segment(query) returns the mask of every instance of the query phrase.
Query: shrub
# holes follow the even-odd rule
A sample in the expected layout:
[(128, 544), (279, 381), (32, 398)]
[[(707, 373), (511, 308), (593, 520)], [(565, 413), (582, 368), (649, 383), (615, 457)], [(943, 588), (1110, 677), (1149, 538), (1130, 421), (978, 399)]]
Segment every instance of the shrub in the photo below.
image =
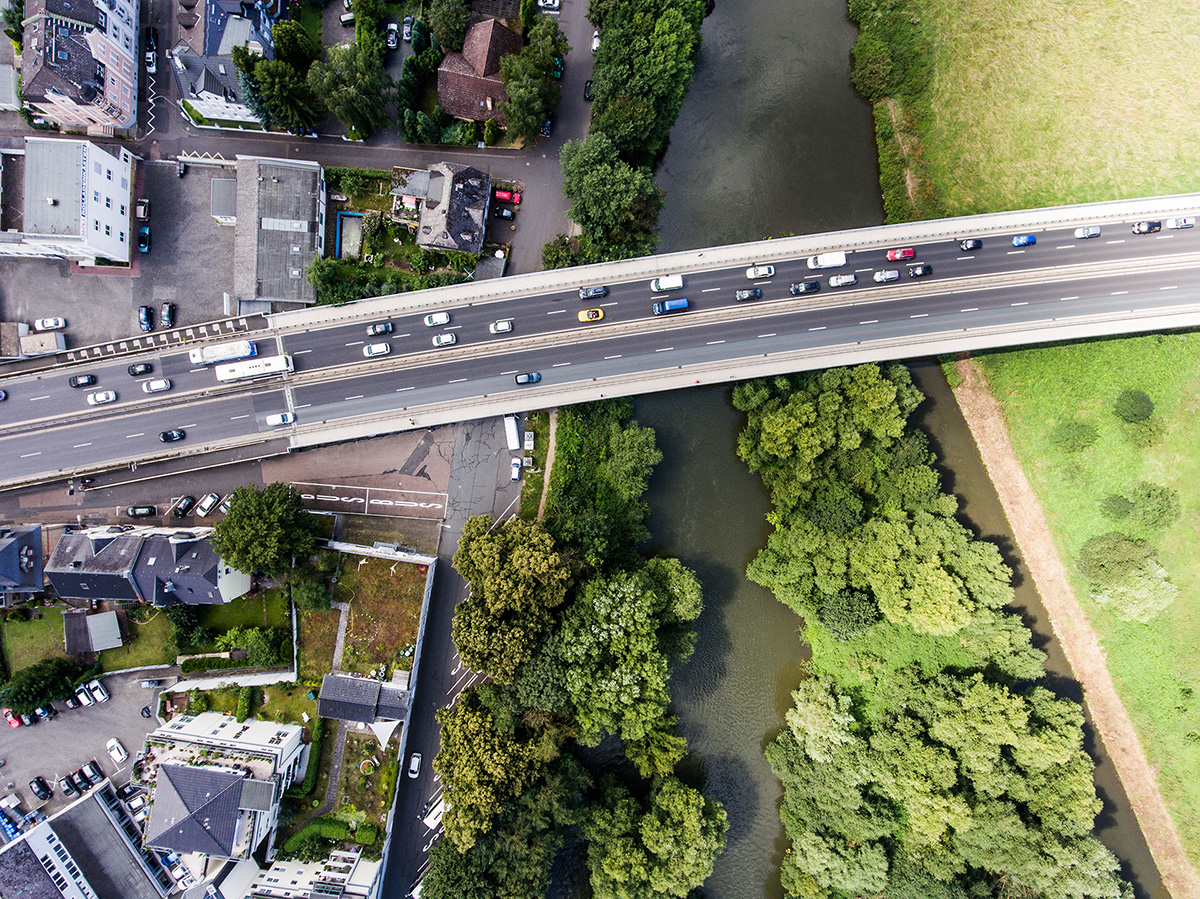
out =
[(483, 134), (484, 143), (488, 146), (494, 146), (500, 138), (500, 130), (494, 119), (489, 119), (484, 123)]
[(1154, 412), (1154, 403), (1146, 393), (1140, 390), (1126, 389), (1120, 393), (1114, 406), (1114, 414), (1129, 424), (1148, 420)]
[(851, 78), (853, 86), (868, 101), (874, 103), (892, 94), (894, 90), (894, 68), (890, 49), (885, 42), (867, 32), (859, 35), (852, 50), (852, 69)]
[(318, 775), (323, 733), (323, 719), (317, 718), (313, 724), (308, 761), (304, 778), (301, 782), (293, 784), (287, 791), (287, 795), (297, 798), (305, 797), (312, 793), (315, 788)]
[(1121, 494), (1108, 494), (1102, 500), (1100, 506), (1101, 514), (1110, 519), (1116, 521), (1122, 520), (1130, 515), (1134, 508), (1134, 504)]
[(1064, 451), (1070, 453), (1079, 452), (1093, 445), (1098, 437), (1098, 432), (1095, 427), (1088, 423), (1073, 419), (1060, 422), (1053, 430), (1050, 435), (1050, 441)]
[(1080, 572), (1092, 583), (1097, 591), (1101, 591), (1147, 567), (1154, 559), (1154, 548), (1144, 541), (1132, 538), (1122, 533), (1113, 531), (1090, 538), (1081, 549), (1078, 563)]
[(1169, 581), (1165, 569), (1156, 561), (1151, 561), (1148, 565), (1130, 574), (1100, 591), (1093, 593), (1093, 599), (1098, 605), (1110, 607), (1117, 617), (1128, 622), (1147, 623), (1174, 602), (1179, 592), (1178, 587)]
[(250, 686), (240, 688), (238, 701), (235, 713), (235, 718), (239, 723), (244, 721), (249, 715), (254, 693), (254, 688)]
[(1143, 481), (1134, 488), (1131, 494), (1132, 506), (1136, 518), (1144, 527), (1152, 529), (1164, 529), (1175, 523), (1180, 517), (1180, 502), (1178, 492), (1172, 488)]
[(206, 658), (190, 658), (181, 663), (181, 673), (187, 673), (197, 671), (236, 669), (249, 668), (253, 667), (245, 660), (239, 660), (217, 657), (210, 657)]
[(879, 609), (871, 596), (863, 592), (854, 590), (846, 590), (825, 598), (819, 611), (819, 620), (837, 640), (847, 640), (866, 633), (880, 617)]
[(294, 586), (292, 592), (292, 598), (297, 608), (305, 610), (329, 610), (331, 601), (330, 592), (323, 580), (314, 579), (304, 581)]
[(358, 845), (370, 846), (376, 844), (378, 837), (378, 828), (372, 824), (363, 824), (358, 827), (354, 834), (354, 840)]

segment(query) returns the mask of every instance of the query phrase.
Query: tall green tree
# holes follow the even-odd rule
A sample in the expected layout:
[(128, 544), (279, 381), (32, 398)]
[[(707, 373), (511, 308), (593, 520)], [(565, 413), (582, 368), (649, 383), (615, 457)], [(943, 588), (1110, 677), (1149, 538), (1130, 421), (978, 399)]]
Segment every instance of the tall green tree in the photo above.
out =
[(310, 132), (323, 118), (324, 112), (317, 97), (301, 74), (289, 63), (278, 60), (263, 60), (254, 67), (254, 73), (262, 99), (274, 120), (293, 133)]
[(261, 571), (272, 577), (281, 577), (290, 569), (293, 558), (304, 557), (311, 553), (315, 545), (315, 518), (303, 508), (300, 494), (287, 484), (275, 482), (262, 489), (252, 485), (237, 488), (232, 497), (228, 514), (215, 528), (211, 540), (214, 548), (225, 562), (237, 569), (249, 573)]
[(30, 714), (37, 707), (68, 698), (72, 694), (75, 682), (82, 675), (82, 669), (72, 660), (60, 657), (41, 660), (18, 671), (0, 692), (0, 701), (18, 714)]
[(362, 139), (390, 122), (387, 107), (394, 94), (394, 84), (381, 65), (381, 60), (368, 50), (364, 50), (359, 43), (330, 46), (326, 52), (326, 60), (314, 62), (308, 72), (307, 81), (312, 91), (337, 118)]
[(469, 4), (462, 0), (431, 0), (427, 17), (431, 31), (439, 44), (448, 51), (461, 51), (470, 15)]
[(272, 27), (271, 36), (275, 50), (275, 58), (291, 65), (297, 73), (306, 73), (311, 65), (320, 56), (320, 48), (300, 22), (292, 19), (286, 19), (277, 23)]
[(568, 141), (561, 150), (565, 194), (571, 201), (569, 215), (580, 227), (591, 250), (610, 260), (640, 256), (652, 252), (658, 242), (654, 232), (663, 200), (649, 167), (633, 167), (621, 158), (618, 149), (605, 134), (599, 132), (581, 141)]

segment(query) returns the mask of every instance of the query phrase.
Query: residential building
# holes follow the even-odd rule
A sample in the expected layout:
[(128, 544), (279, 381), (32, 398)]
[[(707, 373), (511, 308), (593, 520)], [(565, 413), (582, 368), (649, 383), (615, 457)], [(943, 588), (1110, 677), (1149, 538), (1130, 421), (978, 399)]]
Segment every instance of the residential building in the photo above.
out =
[(41, 525), (0, 526), (0, 605), (6, 605), (15, 600), (24, 599), (44, 589), (42, 534)]
[(301, 727), (251, 719), (239, 723), (231, 716), (208, 712), (195, 716), (181, 715), (147, 736), (140, 780), (153, 785), (153, 801), (145, 833), (147, 846), (217, 859), (248, 859), (265, 841), (273, 841), (282, 794), (305, 770), (309, 748), (303, 743)]
[(164, 899), (176, 884), (159, 854), (142, 845), (140, 832), (107, 780), (51, 818), (41, 822), (0, 849), (0, 899), (157, 899)]
[(440, 250), (458, 251), (479, 254), (482, 250), (486, 228), (486, 216), (490, 200), (491, 182), (488, 175), (470, 166), (450, 163), (438, 163), (430, 167), (428, 188), (421, 210), (417, 233), (418, 246)]
[(438, 69), (437, 88), (438, 103), (443, 110), (456, 117), (474, 121), (493, 119), (502, 127), (505, 123), (499, 106), (508, 100), (500, 74), (500, 57), (517, 52), (522, 48), (522, 38), (495, 18), (489, 17), (473, 24), (467, 29), (462, 51), (447, 53)]
[[(21, 203), (20, 230), (7, 230), (0, 234), (0, 256), (67, 258), (87, 264), (99, 259), (128, 264), (135, 239), (132, 198), (135, 157), (124, 147), (103, 148), (92, 142), (40, 137), (25, 137), (25, 151), (21, 157), (23, 193), (14, 197), (7, 191), (0, 201), (8, 208)], [(15, 161), (6, 156), (6, 168)], [(6, 186), (12, 188), (12, 182), (6, 178)]]
[(322, 166), (314, 162), (238, 155), (237, 160), (237, 184), (234, 263), (234, 294), (239, 303), (255, 302), (283, 304), (288, 307), (315, 302), (315, 290), (306, 277), (308, 267), (314, 258), (324, 255), (326, 188)]
[(248, 592), (251, 585), (250, 576), (234, 569), (220, 559), (209, 540), (210, 528), (183, 530), (153, 527), (135, 528), (104, 526), (63, 533), (45, 565), (45, 575), (61, 598), (93, 604), (102, 600), (145, 602), (157, 606), (215, 604), (228, 602)]
[(85, 609), (69, 609), (63, 611), (64, 643), (65, 651), (69, 654), (92, 653), (120, 647), (127, 633), (127, 627), (123, 613), (112, 611), (91, 613)]
[(406, 716), (411, 699), (408, 671), (396, 671), (391, 682), (342, 673), (327, 674), (323, 678), (318, 700), (318, 717), (367, 725), (376, 736), (382, 746), (386, 746), (389, 739)]
[(261, 871), (247, 890), (240, 897), (227, 896), (227, 899), (323, 899), (366, 899), (376, 894), (381, 881), (383, 870), (381, 861), (364, 861), (359, 851), (332, 851), (327, 859), (311, 863), (275, 861), (269, 869)]
[(140, 7), (137, 0), (104, 0), (103, 4), (87, 0), (26, 0), (23, 26), (22, 78), (25, 101), (43, 116), (67, 129), (110, 129), (132, 134), (136, 127), (140, 67), (138, 37)]

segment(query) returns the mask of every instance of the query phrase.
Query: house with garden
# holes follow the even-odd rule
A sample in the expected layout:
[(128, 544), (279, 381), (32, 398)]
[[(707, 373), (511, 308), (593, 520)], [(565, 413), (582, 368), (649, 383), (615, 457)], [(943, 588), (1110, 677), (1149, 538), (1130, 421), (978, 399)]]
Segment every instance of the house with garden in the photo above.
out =
[(437, 163), (429, 168), (429, 181), (421, 211), (417, 234), (417, 246), (429, 249), (479, 254), (482, 250), (486, 229), (486, 216), (490, 200), (491, 180), (487, 174), (469, 166), (451, 163)]
[(478, 122), (494, 119), (502, 128), (505, 123), (499, 106), (508, 100), (500, 73), (500, 59), (505, 55), (519, 52), (523, 45), (522, 37), (495, 18), (486, 18), (473, 24), (467, 29), (462, 52), (447, 52), (438, 69), (437, 82), (438, 105), (452, 116)]

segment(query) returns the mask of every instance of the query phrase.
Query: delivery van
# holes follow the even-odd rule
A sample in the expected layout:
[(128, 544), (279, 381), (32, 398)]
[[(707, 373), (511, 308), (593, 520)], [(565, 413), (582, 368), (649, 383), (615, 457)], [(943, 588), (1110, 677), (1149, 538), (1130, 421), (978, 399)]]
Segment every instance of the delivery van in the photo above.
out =
[(508, 450), (514, 452), (521, 449), (521, 442), (518, 435), (517, 420), (515, 416), (509, 415), (504, 417), (504, 425)]
[(684, 283), (682, 276), (676, 275), (671, 275), (653, 279), (650, 283), (650, 287), (653, 292), (663, 292), (682, 289)]
[(652, 310), (654, 315), (661, 315), (687, 311), (689, 307), (689, 301), (685, 298), (678, 298), (654, 303)]
[(847, 253), (839, 251), (825, 253), (814, 256), (808, 258), (807, 265), (809, 269), (820, 269), (841, 267), (847, 264)]

